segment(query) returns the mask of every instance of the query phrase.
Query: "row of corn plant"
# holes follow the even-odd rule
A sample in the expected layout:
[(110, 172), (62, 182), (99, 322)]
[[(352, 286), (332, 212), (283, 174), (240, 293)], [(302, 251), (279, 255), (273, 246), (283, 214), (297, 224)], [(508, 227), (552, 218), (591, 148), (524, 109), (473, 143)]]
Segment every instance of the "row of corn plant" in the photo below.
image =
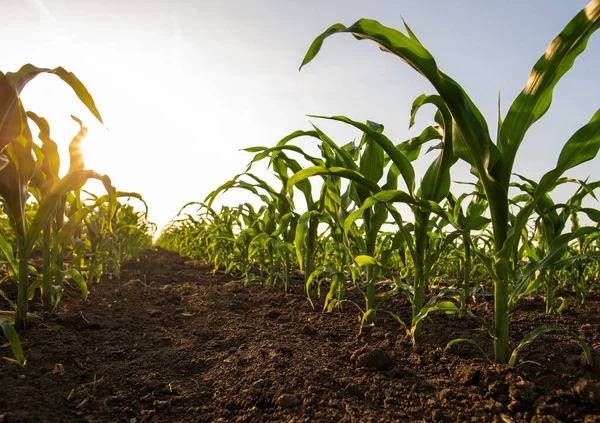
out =
[[(76, 252), (79, 239), (90, 239), (91, 230), (83, 228), (84, 223), (99, 221), (94, 214), (103, 209), (109, 222), (123, 222), (122, 234), (114, 227), (106, 226), (104, 230), (111, 233), (124, 246), (131, 247), (131, 229), (124, 229), (140, 222), (127, 222), (123, 220), (130, 211), (118, 210), (118, 196), (140, 197), (137, 193), (117, 193), (108, 176), (85, 169), (81, 146), (88, 130), (78, 118), (73, 117), (80, 129), (69, 145), (69, 167), (64, 176), (60, 176), (61, 159), (56, 142), (52, 138), (47, 120), (26, 109), (21, 100), (21, 93), (27, 84), (38, 75), (44, 73), (56, 75), (70, 87), (84, 105), (101, 124), (102, 119), (89, 92), (76, 76), (60, 67), (55, 69), (40, 68), (27, 64), (16, 72), (0, 73), (0, 194), (2, 213), (2, 229), (0, 233), (0, 260), (5, 267), (7, 278), (2, 283), (16, 282), (17, 298), (15, 303), (2, 291), (3, 296), (12, 309), (0, 311), (0, 324), (11, 343), (15, 359), (22, 364), (25, 360), (13, 324), (18, 329), (24, 328), (27, 322), (39, 320), (39, 316), (29, 313), (29, 303), (39, 289), (42, 302), (49, 309), (55, 310), (61, 298), (65, 283), (70, 279), (80, 287), (83, 297), (87, 296), (90, 279), (82, 270), (85, 266)], [(100, 179), (106, 190), (106, 194), (92, 199), (88, 205), (81, 200), (82, 188), (89, 179)], [(33, 267), (31, 259), (35, 250), (41, 252), (42, 263), (40, 268)], [(118, 264), (129, 254), (122, 249), (116, 253)], [(39, 144), (33, 139), (31, 125), (39, 129)], [(148, 247), (151, 238), (149, 234), (144, 234), (143, 247)], [(141, 232), (148, 228), (140, 227)]]
[[(434, 311), (469, 315), (487, 328), (494, 345), (494, 361), (515, 364), (520, 350), (539, 335), (551, 331), (566, 332), (579, 342), (591, 364), (588, 345), (574, 333), (556, 326), (534, 329), (512, 350), (509, 343), (509, 314), (522, 298), (541, 291), (546, 300), (546, 312), (562, 309), (564, 302), (557, 306), (557, 293), (570, 289), (583, 299), (598, 282), (600, 211), (582, 205), (587, 196), (594, 199), (598, 183), (563, 176), (569, 170), (596, 157), (600, 144), (600, 110), (565, 142), (554, 168), (537, 181), (513, 173), (514, 162), (528, 129), (549, 110), (555, 86), (583, 52), (590, 37), (600, 25), (600, 0), (593, 0), (571, 20), (535, 64), (525, 88), (512, 103), (503, 119), (498, 103), (497, 132), (493, 141), (485, 118), (461, 86), (439, 68), (434, 58), (407, 26), (405, 33), (364, 18), (348, 27), (336, 23), (315, 39), (302, 62), (301, 69), (317, 56), (325, 39), (339, 33), (350, 33), (357, 39), (374, 41), (383, 50), (402, 59), (430, 82), (437, 93), (417, 97), (411, 108), (411, 127), (418, 112), (427, 104), (435, 107), (433, 122), (416, 137), (396, 143), (385, 135), (383, 125), (372, 121), (361, 122), (342, 116), (311, 116), (352, 126), (362, 135), (359, 143), (339, 144), (313, 124), (313, 130), (293, 132), (272, 147), (254, 147), (245, 149), (255, 155), (246, 171), (220, 187), (206, 198), (207, 219), (195, 220), (191, 215), (185, 224), (173, 224), (161, 236), (162, 245), (186, 253), (181, 244), (198, 242), (194, 255), (218, 257), (221, 248), (246, 268), (258, 264), (261, 282), (276, 282), (277, 260), (286, 260), (287, 280), (293, 268), (303, 272), (306, 291), (311, 302), (311, 286), (328, 283), (330, 288), (324, 304), (327, 311), (350, 301), (344, 296), (345, 287), (351, 283), (362, 290), (366, 305), (360, 306), (362, 323), (375, 324), (378, 311), (393, 315), (404, 326), (414, 342), (419, 342), (422, 322)], [(238, 208), (235, 229), (210, 207), (217, 195), (234, 187), (253, 191), (264, 204), (256, 214), (250, 205)], [(456, 196), (451, 192), (452, 168), (460, 159), (469, 164), (476, 182), (467, 182), (473, 191)], [(493, 323), (474, 314), (469, 306), (475, 292), (487, 293), (494, 297)], [(409, 298), (412, 309), (412, 321), (403, 322), (386, 308), (386, 302), (400, 291)], [(418, 185), (413, 164), (422, 154), (422, 147), (433, 140), (437, 143), (427, 151), (436, 154)], [(274, 188), (249, 171), (253, 164), (265, 159), (282, 186)], [(559, 204), (550, 197), (553, 190), (566, 183), (577, 186), (576, 194)], [(322, 157), (310, 156), (302, 144), (306, 140), (316, 140)], [(240, 244), (250, 246), (255, 241), (261, 245), (259, 254), (243, 253)], [(290, 243), (296, 253), (295, 263), (289, 263)], [(322, 182), (317, 197), (314, 181)], [(275, 252), (271, 245), (286, 246)], [(303, 204), (294, 196), (300, 191)], [(582, 217), (591, 224), (581, 225)]]
[[(509, 211), (509, 192), (515, 159), (528, 129), (548, 111), (555, 86), (585, 49), (588, 40), (600, 24), (600, 1), (592, 0), (581, 12), (577, 14), (553, 41), (534, 67), (525, 88), (512, 103), (504, 119), (499, 118), (496, 144), (492, 141), (486, 120), (461, 86), (441, 70), (433, 57), (406, 25), (407, 35), (372, 20), (362, 19), (348, 27), (336, 23), (315, 39), (303, 61), (302, 67), (313, 60), (327, 37), (340, 33), (351, 33), (358, 39), (375, 41), (381, 49), (402, 59), (431, 83), (438, 94), (426, 97), (433, 100), (441, 113), (447, 138), (453, 138), (448, 159), (441, 158), (430, 173), (439, 176), (426, 184), (427, 173), (424, 180), (425, 199), (435, 199), (447, 185), (435, 183), (444, 180), (450, 162), (460, 159), (468, 162), (483, 188), (489, 207), (494, 239), (494, 256), (484, 258), (494, 282), (494, 350), (496, 362), (507, 363), (510, 359), (508, 314), (512, 305), (511, 288), (516, 277), (511, 271), (514, 251), (518, 249), (522, 233), (529, 219), (566, 171), (595, 157), (600, 146), (600, 110), (596, 111), (588, 123), (573, 134), (561, 151), (556, 166), (541, 178), (527, 202), (511, 221)], [(569, 235), (561, 236), (547, 254), (557, 254), (573, 238), (584, 235), (591, 230), (580, 228)], [(399, 201), (403, 194), (373, 192), (374, 204)], [(415, 227), (425, 225), (427, 211), (415, 210)], [(527, 273), (548, 268), (548, 261), (540, 260), (530, 266)], [(417, 260), (422, 260), (424, 255), (423, 247), (416, 240)], [(387, 143), (379, 142), (392, 157), (393, 152)], [(409, 187), (410, 202), (415, 198)], [(351, 123), (348, 119), (336, 118)]]

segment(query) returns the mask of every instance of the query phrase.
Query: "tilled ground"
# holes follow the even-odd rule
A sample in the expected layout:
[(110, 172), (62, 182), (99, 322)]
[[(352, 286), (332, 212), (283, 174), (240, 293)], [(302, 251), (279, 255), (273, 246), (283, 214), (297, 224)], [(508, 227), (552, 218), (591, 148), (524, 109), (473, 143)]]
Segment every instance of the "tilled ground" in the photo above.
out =
[[(521, 358), (527, 362), (517, 367), (490, 365), (477, 350), (464, 342), (445, 351), (446, 342), (459, 337), (473, 337), (490, 353), (487, 332), (472, 320), (455, 316), (437, 316), (423, 327), (423, 343), (413, 348), (396, 322), (381, 313), (379, 326), (365, 329), (359, 337), (356, 310), (348, 306), (344, 311), (325, 314), (311, 309), (299, 285), (289, 292), (254, 286), (246, 288), (227, 285), (228, 279), (164, 250), (154, 249), (123, 267), (121, 280), (106, 279), (92, 290), (89, 300), (83, 303), (74, 291), (68, 293), (57, 316), (46, 315), (44, 323), (28, 329), (20, 336), (29, 361), (25, 369), (1, 359), (0, 368), (0, 422), (197, 422), (201, 421), (370, 422), (442, 421), (553, 422), (561, 421), (600, 422), (600, 302), (597, 297), (582, 306), (573, 301), (562, 315), (544, 316), (542, 301), (528, 301), (510, 315), (514, 344), (533, 328), (556, 324), (578, 332), (592, 347), (597, 366), (586, 366), (577, 342), (562, 334), (546, 334), (524, 349)], [(399, 298), (388, 306), (404, 318), (409, 318), (408, 304)], [(479, 314), (490, 317), (492, 305), (483, 301), (473, 307)], [(10, 355), (10, 349), (3, 347), (0, 355)]]

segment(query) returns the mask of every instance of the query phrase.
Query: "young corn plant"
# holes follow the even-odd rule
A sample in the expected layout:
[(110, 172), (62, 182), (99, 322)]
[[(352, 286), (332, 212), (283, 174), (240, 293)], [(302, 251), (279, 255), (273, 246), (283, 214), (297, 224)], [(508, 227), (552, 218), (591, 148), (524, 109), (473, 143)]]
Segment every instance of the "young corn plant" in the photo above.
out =
[[(600, 236), (597, 232), (592, 234), (578, 238), (574, 244), (569, 249), (569, 256), (558, 263), (566, 267), (565, 276), (568, 282), (564, 285), (569, 285), (576, 295), (581, 298), (581, 304), (585, 303), (588, 294), (595, 289), (597, 289), (600, 281), (599, 273), (600, 263)], [(572, 219), (572, 231), (576, 230), (580, 227), (578, 216), (575, 212), (571, 217)], [(595, 227), (599, 228), (600, 224), (596, 223)]]
[[(66, 194), (57, 204), (55, 215), (47, 222), (42, 230), (42, 244), (43, 258), (41, 287), (42, 291), (42, 300), (47, 307), (51, 307), (55, 299), (54, 291), (52, 282), (53, 276), (56, 281), (55, 287), (57, 292), (62, 291), (63, 279), (69, 277), (78, 281), (84, 296), (88, 295), (84, 280), (75, 267), (65, 271), (63, 255), (64, 245), (59, 245), (52, 241), (63, 228), (67, 201)], [(60, 162), (57, 144), (50, 138), (50, 128), (47, 121), (32, 112), (27, 112), (27, 116), (39, 127), (39, 138), (42, 142), (42, 146), (33, 145), (38, 164), (37, 168), (30, 183), (29, 190), (40, 204), (49, 196), (53, 189), (61, 180), (59, 176)], [(76, 171), (84, 169), (83, 156), (81, 150), (81, 144), (88, 131), (76, 117), (71, 116), (80, 126), (78, 134), (74, 137), (69, 146), (70, 166), (67, 175), (71, 174)], [(83, 186), (81, 182), (72, 192), (77, 196), (79, 191)], [(36, 287), (37, 283), (30, 285), (30, 292)]]
[[(366, 39), (376, 42), (382, 50), (399, 57), (429, 81), (437, 92), (450, 117), (453, 141), (452, 153), (471, 165), (473, 173), (482, 184), (489, 206), (494, 238), (494, 258), (483, 258), (494, 281), (494, 354), (496, 363), (513, 362), (509, 345), (509, 297), (511, 282), (511, 264), (523, 230), (536, 207), (564, 172), (595, 157), (600, 146), (600, 110), (595, 112), (589, 122), (573, 134), (563, 147), (555, 167), (542, 177), (533, 196), (516, 216), (512, 225), (509, 218), (509, 200), (508, 195), (515, 158), (529, 128), (545, 114), (551, 105), (554, 88), (562, 77), (573, 65), (577, 57), (584, 51), (590, 36), (600, 27), (600, 0), (592, 0), (582, 11), (575, 16), (552, 42), (541, 58), (536, 62), (525, 87), (511, 105), (505, 119), (498, 124), (497, 142), (493, 143), (484, 117), (461, 86), (440, 69), (431, 53), (424, 47), (412, 31), (406, 26), (407, 35), (372, 20), (362, 19), (348, 27), (341, 24), (333, 25), (315, 39), (302, 62), (302, 67), (313, 60), (327, 37), (340, 33), (350, 33), (360, 40)], [(536, 331), (534, 337), (544, 332)]]
[[(335, 160), (296, 171), (292, 177), (287, 181), (287, 189), (291, 194), (294, 186), (303, 183), (312, 176), (323, 176), (326, 184), (329, 177), (344, 178), (350, 181), (349, 197), (357, 206), (361, 206), (372, 191), (379, 191), (378, 181), (383, 177), (384, 169), (384, 154), (382, 149), (376, 144), (366, 142), (366, 134), (360, 144), (365, 147), (357, 164), (351, 155), (332, 141), (323, 133), (316, 128), (320, 140), (330, 148), (321, 151), (335, 151), (341, 160)], [(379, 231), (387, 219), (387, 209), (383, 207), (373, 207), (365, 210), (364, 227), (362, 233), (363, 237), (359, 242), (361, 256), (373, 257)], [(379, 304), (375, 289), (376, 273), (371, 261), (366, 261), (366, 274), (365, 289), (366, 307), (363, 319), (370, 323), (374, 322), (376, 310)], [(377, 132), (382, 132), (383, 126), (369, 121), (367, 125), (371, 126)], [(345, 166), (331, 166), (331, 162)], [(335, 216), (337, 221), (342, 216)], [(364, 262), (359, 260), (359, 265)]]
[[(293, 190), (287, 190), (288, 183), (290, 178), (289, 173), (295, 174), (304, 169), (296, 159), (289, 157), (287, 153), (296, 153), (311, 164), (315, 166), (324, 166), (328, 163), (339, 162), (342, 156), (347, 158), (350, 145), (339, 147), (316, 127), (311, 131), (296, 131), (280, 140), (275, 147), (270, 148), (262, 147), (253, 147), (245, 150), (256, 154), (248, 166), (247, 172), (254, 163), (269, 157), (269, 167), (272, 167), (277, 177), (282, 183), (283, 188), (281, 195), (287, 199), (290, 207), (295, 208), (293, 197)], [(317, 252), (318, 228), (320, 223), (326, 223), (330, 224), (336, 220), (330, 213), (344, 213), (344, 206), (348, 206), (348, 199), (344, 202), (341, 197), (339, 181), (334, 177), (325, 176), (320, 197), (315, 200), (312, 190), (312, 186), (309, 180), (302, 180), (296, 186), (303, 194), (307, 210), (298, 218), (293, 239), (293, 243), (300, 270), (304, 271), (305, 283), (308, 295), (312, 281), (318, 275), (312, 275), (317, 269), (315, 260)], [(290, 143), (302, 137), (308, 137), (322, 141), (320, 147), (322, 158), (318, 158), (307, 154), (299, 147)]]
[[(453, 219), (457, 223), (461, 230), (462, 244), (462, 264), (463, 276), (461, 298), (462, 309), (465, 309), (471, 298), (471, 277), (473, 257), (473, 251), (474, 241), (472, 235), (473, 231), (478, 232), (483, 230), (489, 225), (490, 221), (487, 217), (483, 216), (487, 209), (487, 203), (480, 191), (482, 185), (477, 185), (478, 190), (471, 193), (466, 193), (457, 198), (450, 193), (447, 196), (449, 212), (453, 215)], [(468, 197), (472, 198), (465, 211), (462, 206), (462, 202)]]
[[(102, 274), (110, 274), (119, 277), (121, 264), (152, 244), (146, 220), (148, 208), (140, 193), (115, 191), (112, 195), (115, 203), (112, 207), (109, 195), (97, 196), (88, 192), (90, 198), (83, 201), (74, 198), (71, 207), (74, 226), (69, 228), (69, 233), (79, 232), (84, 255), (88, 255), (86, 285), (90, 285), (99, 282)], [(145, 207), (145, 212), (133, 212), (132, 206), (125, 206), (117, 200), (121, 198), (134, 198), (140, 201)], [(125, 219), (132, 219), (131, 223), (122, 221)], [(89, 206), (86, 202), (92, 202)]]
[[(293, 242), (300, 270), (304, 270), (305, 288), (309, 302), (314, 306), (311, 297), (311, 286), (318, 281), (317, 289), (319, 297), (323, 278), (328, 279), (331, 283), (324, 305), (324, 309), (331, 310), (337, 303), (333, 300), (341, 300), (346, 281), (345, 270), (348, 263), (348, 252), (343, 243), (343, 221), (353, 206), (356, 194), (356, 187), (351, 184), (344, 190), (341, 178), (335, 175), (321, 175), (323, 182), (318, 199), (313, 196), (312, 185), (307, 178), (294, 185), (303, 193), (307, 209), (297, 220)], [(313, 131), (297, 131), (285, 137), (273, 148), (255, 147), (245, 150), (257, 153), (249, 165), (248, 170), (255, 163), (268, 157), (269, 163), (284, 188), (284, 192), (291, 206), (294, 207), (293, 190), (288, 190), (290, 177), (304, 170), (297, 160), (289, 157), (287, 153), (298, 154), (310, 164), (323, 167), (341, 166), (346, 162), (357, 160), (359, 149), (352, 142), (340, 147), (315, 126)], [(307, 154), (298, 146), (290, 144), (301, 137), (313, 138), (320, 141), (321, 159)], [(364, 250), (362, 236), (357, 230), (347, 236), (353, 243)], [(325, 252), (320, 250), (326, 249), (332, 253), (332, 261), (318, 260), (318, 255)], [(334, 238), (334, 242), (320, 242), (327, 231)], [(322, 223), (328, 227), (323, 233), (319, 233), (319, 227)]]
[[(413, 296), (414, 339), (418, 340), (420, 332), (420, 316), (429, 269), (433, 262), (427, 256), (429, 217), (433, 211), (448, 220), (448, 216), (437, 203), (449, 193), (450, 183), (450, 168), (457, 160), (452, 151), (452, 134), (444, 130), (451, 127), (451, 120), (446, 108), (437, 96), (421, 96), (413, 103), (412, 120), (422, 105), (433, 104), (439, 108), (435, 118), (439, 126), (426, 128), (419, 137), (404, 142), (396, 146), (383, 133), (383, 126), (372, 122), (362, 123), (340, 116), (322, 118), (338, 121), (351, 125), (363, 132), (362, 144), (365, 148), (358, 165), (351, 160), (346, 160), (341, 167), (313, 166), (295, 174), (288, 183), (289, 187), (313, 175), (333, 175), (348, 179), (355, 190), (355, 204), (359, 207), (344, 220), (345, 233), (351, 233), (358, 218), (364, 221), (364, 249), (356, 262), (367, 267), (366, 296), (367, 305), (365, 315), (369, 324), (375, 320), (375, 314), (380, 305), (375, 292), (377, 260), (373, 257), (378, 234), (390, 211), (396, 222), (413, 260), (415, 270)], [(415, 173), (411, 161), (416, 159), (423, 144), (434, 139), (442, 139), (441, 152), (425, 174), (421, 188), (415, 192)], [(413, 236), (405, 230), (402, 216), (389, 205), (394, 202), (403, 202), (412, 207), (415, 218)], [(399, 177), (403, 180), (409, 192), (397, 190)], [(379, 185), (384, 173), (387, 162), (392, 162), (383, 184)], [(448, 244), (459, 234), (454, 232), (448, 239)]]
[[(209, 208), (218, 194), (225, 192), (232, 188), (241, 188), (249, 191), (258, 196), (265, 206), (261, 211), (261, 215), (256, 217), (248, 226), (253, 228), (255, 234), (246, 249), (248, 257), (253, 256), (258, 257), (261, 271), (261, 278), (266, 274), (267, 280), (260, 283), (274, 284), (277, 278), (281, 279), (287, 288), (292, 271), (291, 257), (294, 248), (292, 244), (298, 217), (293, 211), (283, 189), (277, 190), (261, 179), (248, 172), (236, 176), (208, 195), (205, 201)], [(275, 166), (279, 171), (278, 178), (282, 179), (287, 177), (285, 167)], [(251, 178), (255, 181), (251, 183), (239, 179), (242, 175)]]
[[(535, 222), (535, 226), (538, 233), (537, 245), (526, 239), (523, 243), (527, 248), (528, 255), (531, 260), (520, 276), (518, 282), (511, 293), (511, 302), (515, 302), (522, 297), (532, 293), (541, 288), (546, 292), (546, 313), (550, 313), (554, 306), (555, 296), (561, 287), (558, 283), (557, 274), (561, 268), (578, 259), (600, 257), (594, 252), (581, 254), (571, 254), (569, 261), (561, 260), (569, 249), (569, 244), (573, 241), (580, 241), (587, 236), (598, 235), (599, 229), (595, 227), (574, 225), (572, 232), (565, 232), (567, 224), (571, 218), (578, 222), (577, 213), (585, 214), (591, 221), (600, 222), (600, 213), (595, 209), (582, 206), (582, 202), (586, 195), (593, 195), (593, 189), (599, 186), (599, 183), (588, 184), (584, 182), (567, 178), (561, 178), (556, 185), (568, 182), (576, 183), (581, 185), (575, 194), (564, 204), (556, 204), (548, 194), (539, 202), (535, 210), (538, 216)], [(536, 182), (518, 175), (527, 184), (519, 184), (520, 188), (525, 191), (529, 196), (533, 196), (538, 185)], [(535, 274), (534, 280), (530, 281)]]

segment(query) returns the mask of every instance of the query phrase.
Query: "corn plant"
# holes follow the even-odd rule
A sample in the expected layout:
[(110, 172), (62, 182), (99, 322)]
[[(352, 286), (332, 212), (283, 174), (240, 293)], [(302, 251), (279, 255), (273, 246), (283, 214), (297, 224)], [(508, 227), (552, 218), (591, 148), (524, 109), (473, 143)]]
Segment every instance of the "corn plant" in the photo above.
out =
[[(279, 274), (285, 285), (287, 287), (292, 269), (291, 258), (293, 251), (293, 238), (296, 228), (297, 217), (292, 210), (283, 190), (277, 190), (266, 182), (251, 173), (247, 172), (236, 176), (208, 195), (206, 199), (207, 206), (210, 207), (217, 195), (232, 188), (239, 188), (247, 190), (259, 197), (265, 205), (260, 214), (260, 219), (256, 216), (251, 223), (246, 217), (246, 227), (253, 227), (253, 239), (247, 246), (247, 256), (258, 256), (261, 276), (265, 276), (266, 263), (268, 263), (267, 280), (267, 284), (274, 284)], [(239, 179), (241, 176), (247, 176), (255, 181), (251, 183)], [(280, 171), (279, 178), (285, 178), (285, 170), (279, 167)], [(278, 265), (281, 260), (284, 266)]]

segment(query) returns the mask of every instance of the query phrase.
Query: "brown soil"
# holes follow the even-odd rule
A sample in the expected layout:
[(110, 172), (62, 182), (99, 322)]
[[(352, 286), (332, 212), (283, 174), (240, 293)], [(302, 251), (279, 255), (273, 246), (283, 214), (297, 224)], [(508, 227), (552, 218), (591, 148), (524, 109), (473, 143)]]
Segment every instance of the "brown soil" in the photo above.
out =
[[(299, 285), (289, 292), (256, 286), (246, 288), (229, 285), (230, 278), (210, 271), (170, 252), (155, 249), (123, 267), (121, 280), (106, 279), (93, 289), (87, 302), (80, 301), (76, 291), (67, 292), (58, 315), (46, 315), (44, 322), (20, 334), (29, 361), (24, 368), (0, 359), (0, 422), (194, 422), (209, 421), (258, 422), (269, 421), (302, 422), (407, 421), (600, 422), (600, 300), (595, 297), (583, 306), (573, 301), (562, 315), (545, 316), (541, 300), (530, 300), (511, 314), (512, 339), (515, 343), (533, 328), (555, 324), (577, 331), (594, 349), (596, 367), (586, 366), (577, 343), (564, 334), (546, 334), (524, 349), (520, 358), (528, 362), (517, 367), (488, 364), (477, 350), (465, 342), (445, 350), (446, 342), (459, 337), (475, 337), (489, 354), (491, 345), (484, 330), (472, 320), (455, 316), (436, 316), (423, 327), (423, 343), (413, 348), (397, 323), (380, 313), (378, 327), (368, 328), (359, 336), (356, 310), (349, 306), (342, 311), (326, 314), (311, 309)], [(408, 302), (398, 297), (388, 306), (404, 318), (409, 316)], [(491, 304), (483, 302), (474, 306), (477, 313), (490, 317)], [(10, 355), (10, 348), (2, 347), (0, 355)], [(142, 282), (125, 285), (134, 278)]]

